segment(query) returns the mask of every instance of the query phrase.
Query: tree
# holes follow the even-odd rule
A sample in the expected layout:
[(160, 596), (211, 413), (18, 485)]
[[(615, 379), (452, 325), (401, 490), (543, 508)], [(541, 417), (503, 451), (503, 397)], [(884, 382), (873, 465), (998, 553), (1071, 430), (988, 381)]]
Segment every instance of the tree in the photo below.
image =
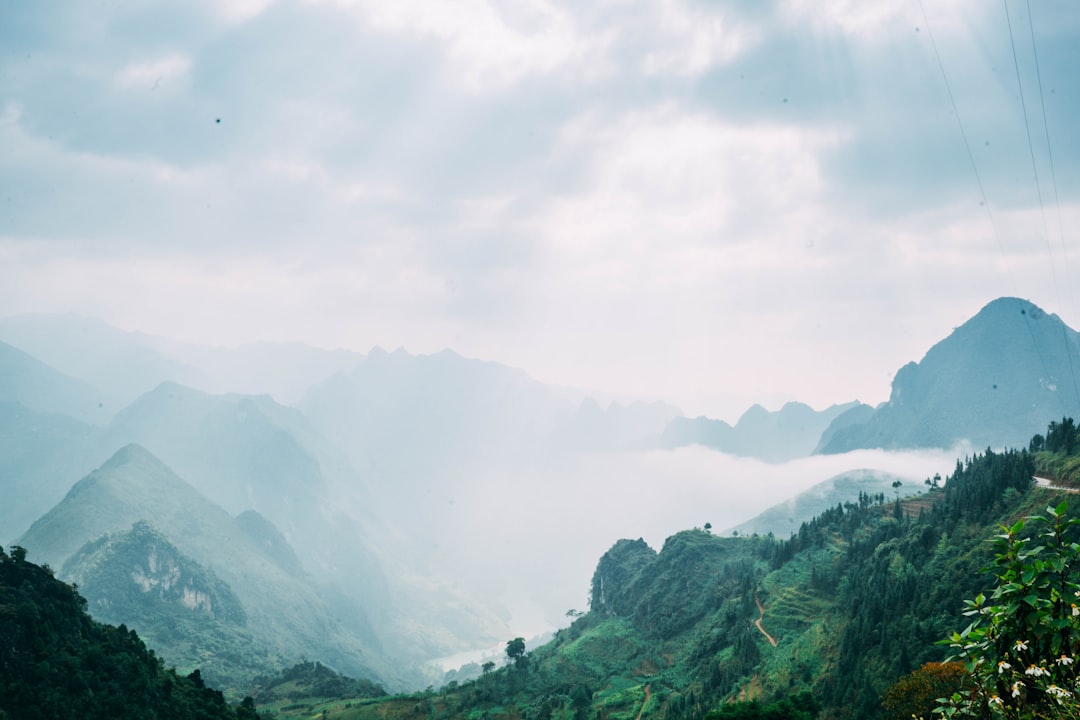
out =
[(970, 685), (967, 672), (963, 664), (958, 662), (941, 663), (935, 662), (928, 662), (918, 669), (902, 677), (884, 692), (882, 698), (882, 705), (893, 720), (909, 720), (913, 717), (930, 717), (938, 705), (940, 698), (948, 697)]
[(487, 661), (482, 664), (482, 671), (484, 675), (489, 674), (494, 668), (496, 664), (492, 661)]
[[(1067, 503), (1063, 502), (1055, 508), (1047, 508), (1048, 517), (1032, 516), (1001, 529), (995, 561), (996, 586), (989, 599), (982, 594), (966, 602), (965, 615), (973, 618), (971, 625), (944, 641), (957, 651), (957, 659), (963, 661), (973, 680), (972, 689), (954, 693), (942, 712), (947, 718), (1006, 718), (1010, 720), (1032, 720), (1046, 718), (1080, 718), (1080, 700), (1077, 696), (1080, 673), (1080, 565), (1080, 545), (1073, 540), (1080, 520), (1066, 518)], [(1039, 525), (1036, 537), (1024, 534), (1026, 522)]]
[(514, 662), (516, 666), (521, 667), (525, 652), (525, 640), (521, 637), (516, 638), (507, 642), (505, 651), (508, 659)]
[(1076, 450), (1078, 443), (1078, 435), (1076, 426), (1073, 418), (1063, 418), (1060, 423), (1056, 422), (1051, 422), (1048, 427), (1048, 431), (1045, 440), (1045, 449), (1053, 453), (1062, 453), (1069, 456)]
[(253, 699), (247, 695), (236, 709), (237, 720), (259, 720), (259, 716)]

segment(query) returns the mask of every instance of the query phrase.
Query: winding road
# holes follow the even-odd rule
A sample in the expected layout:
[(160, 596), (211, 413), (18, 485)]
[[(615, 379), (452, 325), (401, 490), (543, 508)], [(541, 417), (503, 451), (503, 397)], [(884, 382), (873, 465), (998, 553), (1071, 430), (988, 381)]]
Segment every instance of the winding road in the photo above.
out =
[(1074, 494), (1080, 491), (1080, 489), (1055, 485), (1051, 479), (1037, 476), (1033, 476), (1033, 480), (1038, 487)]
[(754, 599), (759, 612), (759, 618), (753, 622), (757, 628), (765, 637), (773, 647), (777, 647), (777, 642), (775, 638), (768, 633), (762, 626), (762, 621), (764, 617), (764, 608), (756, 592), (755, 593)]

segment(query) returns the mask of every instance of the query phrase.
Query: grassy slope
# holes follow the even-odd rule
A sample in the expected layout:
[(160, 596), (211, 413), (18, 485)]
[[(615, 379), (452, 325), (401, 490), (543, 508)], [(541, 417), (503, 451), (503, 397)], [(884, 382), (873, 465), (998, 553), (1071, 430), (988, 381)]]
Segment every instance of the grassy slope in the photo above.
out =
[(1035, 454), (1036, 467), (1040, 475), (1051, 478), (1063, 486), (1075, 486), (1080, 487), (1080, 455), (1066, 455), (1062, 453), (1053, 453), (1044, 451)]

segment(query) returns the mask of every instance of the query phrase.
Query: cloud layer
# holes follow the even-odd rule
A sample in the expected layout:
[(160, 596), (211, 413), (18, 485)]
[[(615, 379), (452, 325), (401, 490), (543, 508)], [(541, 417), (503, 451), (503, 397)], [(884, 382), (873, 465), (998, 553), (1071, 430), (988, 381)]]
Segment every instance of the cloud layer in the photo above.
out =
[(688, 410), (734, 418), (749, 402), (883, 400), (891, 374), (997, 295), (1023, 295), (1080, 326), (1073, 276), (1080, 254), (1074, 229), (1080, 219), (1080, 140), (1070, 129), (1080, 107), (1080, 77), (1074, 72), (1080, 21), (1065, 0), (1026, 6), (1010, 2), (1016, 59), (1002, 8), (964, 0), (922, 6), (905, 1), (731, 3), (522, 0), (488, 1), (251, 0), (223, 3), (161, 1), (108, 7), (61, 1), (8, 4), (0, 16), (0, 313), (82, 310), (127, 327), (216, 342), (285, 338), (365, 349), (375, 344), (429, 352), (444, 347), (525, 367), (543, 380), (676, 400)]

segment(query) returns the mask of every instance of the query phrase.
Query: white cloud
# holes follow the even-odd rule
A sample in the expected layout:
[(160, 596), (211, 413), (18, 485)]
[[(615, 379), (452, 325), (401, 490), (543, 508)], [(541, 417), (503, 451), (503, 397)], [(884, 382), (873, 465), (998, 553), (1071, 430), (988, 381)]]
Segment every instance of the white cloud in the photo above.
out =
[(227, 2), (213, 1), (207, 4), (230, 24), (237, 24), (249, 21), (262, 14), (267, 8), (273, 4), (275, 0), (228, 0)]
[(608, 283), (653, 282), (685, 288), (707, 282), (719, 270), (751, 270), (774, 263), (789, 254), (788, 244), (816, 233), (807, 216), (819, 212), (816, 205), (823, 183), (817, 154), (839, 140), (836, 133), (784, 125), (734, 125), (705, 114), (684, 111), (674, 104), (612, 118), (596, 112), (579, 118), (566, 127), (557, 153), (585, 154), (589, 168), (586, 190), (552, 200), (537, 216), (537, 231), (549, 246), (555, 265), (574, 268), (584, 282), (599, 290)]
[(276, 154), (267, 158), (260, 163), (260, 168), (268, 177), (280, 179), (291, 184), (308, 185), (332, 203), (342, 203), (346, 205), (392, 203), (409, 201), (410, 194), (405, 190), (393, 184), (377, 180), (358, 177), (343, 177), (333, 172), (324, 165), (301, 156), (288, 157)]
[(423, 39), (434, 39), (443, 45), (449, 61), (447, 80), (477, 94), (505, 90), (529, 76), (568, 72), (577, 77), (594, 76), (601, 68), (602, 50), (611, 40), (610, 36), (589, 37), (577, 26), (574, 16), (547, 0), (518, 0), (506, 3), (494, 3), (487, 0), (462, 0), (453, 4), (435, 0), (310, 0), (314, 2), (329, 2), (354, 10), (361, 21), (380, 31), (414, 36)]
[(732, 14), (726, 14), (714, 7), (691, 6), (682, 0), (664, 0), (653, 7), (657, 14), (655, 42), (661, 47), (648, 51), (642, 62), (642, 70), (648, 75), (696, 75), (714, 66), (726, 64), (742, 54), (758, 40), (759, 33), (753, 26), (741, 22)]
[(185, 81), (191, 67), (191, 58), (183, 54), (173, 53), (153, 59), (128, 63), (117, 72), (115, 78), (116, 84), (126, 89), (161, 91), (175, 91), (178, 82)]
[(950, 0), (926, 3), (928, 15), (924, 18), (918, 5), (907, 0), (877, 0), (870, 2), (859, 0), (784, 0), (777, 15), (793, 26), (842, 33), (862, 43), (879, 42), (882, 35), (897, 32), (909, 33), (929, 20), (934, 33), (953, 32), (968, 27), (983, 14), (977, 0)]

